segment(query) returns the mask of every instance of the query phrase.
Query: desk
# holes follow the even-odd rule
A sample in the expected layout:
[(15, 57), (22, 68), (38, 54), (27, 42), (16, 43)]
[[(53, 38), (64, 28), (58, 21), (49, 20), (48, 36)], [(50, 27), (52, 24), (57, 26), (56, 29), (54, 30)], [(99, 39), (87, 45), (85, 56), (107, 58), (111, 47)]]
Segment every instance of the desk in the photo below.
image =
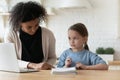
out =
[(108, 61), (109, 69), (110, 70), (120, 70), (120, 61)]
[(79, 73), (76, 75), (54, 75), (50, 74), (50, 70), (42, 70), (39, 72), (25, 73), (18, 73), (4, 72), (0, 72), (0, 80), (120, 80), (120, 70), (108, 70), (108, 71), (106, 70), (102, 70), (104, 71), (100, 70), (80, 70), (76, 71)]

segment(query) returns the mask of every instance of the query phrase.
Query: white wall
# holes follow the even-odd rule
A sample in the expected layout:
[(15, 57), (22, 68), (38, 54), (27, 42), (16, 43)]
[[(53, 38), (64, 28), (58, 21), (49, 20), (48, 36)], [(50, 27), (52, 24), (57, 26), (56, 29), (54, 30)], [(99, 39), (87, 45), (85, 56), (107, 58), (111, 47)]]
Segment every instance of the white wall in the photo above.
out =
[[(59, 9), (54, 11), (55, 13), (55, 15), (50, 15), (49, 17), (48, 28), (52, 30), (53, 31), (56, 38), (56, 46), (57, 56), (61, 56), (59, 55), (66, 49), (70, 47), (68, 43), (67, 34), (67, 30), (69, 27), (70, 26), (78, 22), (81, 22), (85, 24), (88, 29), (89, 33), (89, 37), (88, 44), (90, 48), (91, 51), (95, 52), (96, 48), (99, 47), (112, 47), (114, 48), (116, 52), (114, 56), (115, 56), (115, 59), (119, 59), (120, 60), (120, 26), (120, 16), (119, 18), (120, 11), (119, 13), (120, 3), (119, 5), (120, 1), (118, 0), (89, 0), (92, 6), (92, 9), (78, 9), (80, 8), (74, 9)], [(5, 26), (3, 20), (2, 16), (0, 14), (0, 39), (3, 35), (4, 27)], [(10, 4), (11, 3), (14, 3), (15, 0), (11, 0)], [(13, 5), (8, 5), (11, 6)]]
[(69, 46), (67, 38), (67, 30), (69, 27), (70, 26), (75, 23), (80, 22), (84, 23), (88, 29), (89, 33), (89, 37), (88, 44), (90, 48), (91, 51), (95, 52), (96, 48), (99, 47), (112, 47), (116, 50), (115, 59), (120, 59), (120, 41), (118, 37), (119, 36), (118, 31), (119, 24), (118, 19), (119, 21), (119, 17), (118, 8), (119, 10), (118, 4), (118, 0), (88, 0), (90, 1), (92, 5), (92, 9), (60, 9), (55, 11), (56, 13), (56, 15), (49, 16), (49, 20), (48, 25), (49, 29), (50, 29), (54, 32), (56, 39), (56, 46), (57, 56), (61, 56), (60, 55), (65, 49), (69, 48)]

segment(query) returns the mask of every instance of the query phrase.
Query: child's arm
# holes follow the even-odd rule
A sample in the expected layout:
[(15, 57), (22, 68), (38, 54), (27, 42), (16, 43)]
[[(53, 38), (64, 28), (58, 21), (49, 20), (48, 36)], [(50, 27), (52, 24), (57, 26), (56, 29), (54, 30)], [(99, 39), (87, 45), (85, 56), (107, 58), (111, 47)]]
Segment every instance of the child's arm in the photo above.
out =
[(80, 63), (76, 63), (76, 67), (77, 69), (90, 70), (107, 70), (108, 68), (107, 64), (100, 64), (102, 63), (94, 65), (90, 65), (88, 66)]
[(86, 69), (89, 70), (108, 70), (108, 65), (106, 64), (100, 64), (102, 63), (90, 66), (86, 66)]
[(57, 67), (61, 68), (64, 67), (66, 58), (67, 56), (65, 51), (64, 51), (59, 58), (59, 60), (57, 66)]

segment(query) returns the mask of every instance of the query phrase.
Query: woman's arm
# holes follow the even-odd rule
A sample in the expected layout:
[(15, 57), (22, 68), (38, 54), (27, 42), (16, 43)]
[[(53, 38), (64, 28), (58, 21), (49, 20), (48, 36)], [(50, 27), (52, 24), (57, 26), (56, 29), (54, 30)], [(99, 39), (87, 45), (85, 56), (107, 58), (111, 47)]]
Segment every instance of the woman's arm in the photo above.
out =
[(46, 57), (45, 55), (46, 58), (46, 61), (44, 62), (47, 62), (49, 64), (54, 65), (57, 59), (56, 56), (56, 50), (55, 52), (56, 47), (55, 49), (56, 41), (54, 35), (51, 31), (45, 28), (41, 28), (43, 29), (43, 35), (44, 39), (43, 37), (44, 44), (42, 45), (46, 44), (45, 48), (44, 46), (42, 47), (46, 49), (42, 49), (45, 50), (42, 52), (45, 52)]
[(30, 63), (27, 65), (28, 66), (26, 67), (31, 69), (32, 67), (32, 69), (41, 70), (50, 70), (51, 68), (55, 68), (53, 66), (45, 62), (40, 62), (42, 63)]

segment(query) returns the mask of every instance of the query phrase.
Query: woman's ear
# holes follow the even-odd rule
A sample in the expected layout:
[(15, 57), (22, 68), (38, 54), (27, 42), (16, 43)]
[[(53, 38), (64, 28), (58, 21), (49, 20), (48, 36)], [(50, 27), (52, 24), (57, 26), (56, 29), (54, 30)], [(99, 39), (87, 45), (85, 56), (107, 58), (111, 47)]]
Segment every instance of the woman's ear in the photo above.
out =
[(88, 39), (88, 37), (86, 35), (84, 38), (85, 43), (87, 43)]

